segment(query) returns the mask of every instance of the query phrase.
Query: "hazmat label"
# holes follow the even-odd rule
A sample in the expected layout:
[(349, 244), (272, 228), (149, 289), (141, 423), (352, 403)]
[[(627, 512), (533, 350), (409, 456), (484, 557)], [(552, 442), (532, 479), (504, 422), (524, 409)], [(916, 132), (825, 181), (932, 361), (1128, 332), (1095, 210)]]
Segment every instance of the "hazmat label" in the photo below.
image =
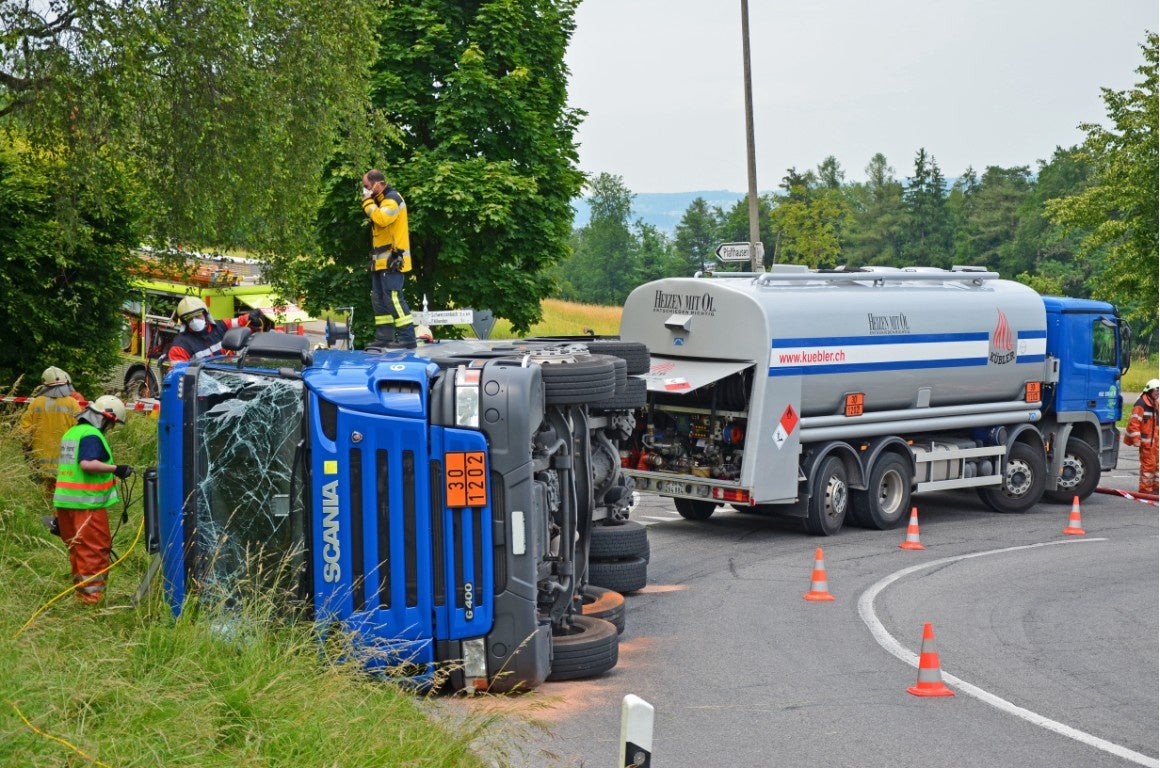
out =
[(690, 389), (690, 385), (686, 378), (667, 378), (663, 380), (663, 386), (666, 391), (681, 391)]
[(798, 423), (799, 419), (792, 405), (788, 405), (781, 417), (773, 435), (774, 441), (778, 448), (781, 449)]

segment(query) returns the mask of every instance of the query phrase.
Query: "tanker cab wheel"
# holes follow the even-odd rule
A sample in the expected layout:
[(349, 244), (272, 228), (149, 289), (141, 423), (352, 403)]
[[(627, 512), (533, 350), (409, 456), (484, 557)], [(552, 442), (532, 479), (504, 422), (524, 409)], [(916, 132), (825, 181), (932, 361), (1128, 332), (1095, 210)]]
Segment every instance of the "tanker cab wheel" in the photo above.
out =
[(1080, 439), (1069, 438), (1066, 445), (1061, 475), (1057, 483), (1057, 490), (1045, 492), (1045, 498), (1057, 503), (1071, 503), (1077, 495), (1082, 501), (1092, 494), (1097, 486), (1102, 472), (1098, 452), (1089, 444)]
[(805, 527), (810, 534), (830, 536), (836, 534), (841, 528), (846, 516), (850, 500), (850, 492), (846, 469), (841, 459), (835, 456), (828, 456), (819, 466), (812, 479), (805, 521)]
[(1023, 513), (1039, 502), (1043, 495), (1046, 483), (1047, 467), (1045, 453), (1023, 443), (1016, 443), (1012, 447), (1004, 466), (1002, 485), (995, 487), (978, 489), (979, 497), (995, 511), (1003, 513)]

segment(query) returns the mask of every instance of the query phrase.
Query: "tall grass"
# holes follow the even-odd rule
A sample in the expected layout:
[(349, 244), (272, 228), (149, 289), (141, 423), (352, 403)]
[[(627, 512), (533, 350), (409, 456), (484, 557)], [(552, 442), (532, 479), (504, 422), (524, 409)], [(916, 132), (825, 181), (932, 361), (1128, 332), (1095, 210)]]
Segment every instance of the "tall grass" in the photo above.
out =
[[(622, 308), (573, 303), (554, 299), (544, 299), (541, 304), (543, 311), (543, 320), (531, 328), (527, 336), (579, 336), (588, 335), (589, 331), (596, 335), (616, 335), (619, 330)], [(516, 338), (517, 334), (513, 333), (510, 322), (502, 318), (498, 318), (491, 338), (502, 339)]]
[[(11, 437), (15, 413), (0, 413), (0, 670), (0, 766), (106, 765), (121, 768), (136, 766), (293, 766), (297, 768), (345, 766), (482, 766), (486, 764), (470, 747), (495, 721), (482, 716), (457, 717), (454, 723), (432, 717), (431, 701), (376, 678), (369, 678), (323, 652), (309, 624), (280, 622), (260, 599), (247, 603), (241, 619), (247, 631), (222, 632), (223, 618), (212, 606), (186, 611), (176, 620), (161, 599), (159, 578), (138, 608), (132, 607), (132, 596), (146, 572), (149, 557), (140, 545), (128, 552), (141, 522), (140, 490), (129, 511), (130, 523), (117, 533), (113, 548), (126, 559), (111, 572), (106, 600), (97, 608), (77, 605), (70, 594), (52, 604), (24, 628), (27, 620), (71, 583), (65, 545), (46, 531), (38, 520), (47, 509), (37, 487), (29, 479), (19, 446)], [(155, 421), (133, 413), (128, 424), (109, 434), (115, 460), (142, 468), (156, 460)]]

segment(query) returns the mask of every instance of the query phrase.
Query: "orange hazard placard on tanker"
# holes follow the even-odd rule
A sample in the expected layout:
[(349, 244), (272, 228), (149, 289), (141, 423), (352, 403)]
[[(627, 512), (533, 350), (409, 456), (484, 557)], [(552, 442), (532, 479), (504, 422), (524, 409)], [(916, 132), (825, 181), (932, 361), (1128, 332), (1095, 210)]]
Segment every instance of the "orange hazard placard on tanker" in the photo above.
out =
[(450, 452), (445, 454), (445, 492), (447, 507), (482, 507), (488, 504), (487, 492), (485, 451), (467, 451), (465, 452)]

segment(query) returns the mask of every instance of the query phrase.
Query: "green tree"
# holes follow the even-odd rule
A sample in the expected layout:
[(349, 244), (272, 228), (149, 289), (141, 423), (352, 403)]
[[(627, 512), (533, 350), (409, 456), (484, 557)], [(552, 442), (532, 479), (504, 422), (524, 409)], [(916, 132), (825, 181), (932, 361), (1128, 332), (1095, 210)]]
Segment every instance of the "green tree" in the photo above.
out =
[[(140, 241), (134, 217), (116, 185), (99, 192), (85, 188), (67, 196), (60, 194), (58, 183), (64, 172), (60, 159), (47, 155), (3, 145), (0, 149), (0, 241), (7, 244), (0, 257), (0, 326), (8, 330), (4, 345), (0, 345), (0, 381), (7, 385), (25, 374), (20, 393), (40, 384), (39, 373), (51, 364), (67, 369), (79, 390), (92, 398), (103, 373), (115, 363), (121, 332), (120, 310), (127, 296), (127, 282), (110, 277), (125, 274), (131, 246)], [(59, 212), (68, 207), (74, 213), (67, 226)]]
[[(726, 211), (717, 210), (717, 217), (719, 222), (718, 243), (729, 242), (749, 242), (749, 209), (748, 196), (738, 200)], [(776, 235), (770, 214), (773, 207), (773, 196), (759, 194), (757, 200), (759, 233), (759, 237), (765, 248), (765, 265), (770, 264), (776, 250)], [(730, 268), (731, 271), (748, 271), (749, 265), (743, 263)], [(715, 265), (719, 269), (723, 265)]]
[(928, 155), (924, 147), (919, 149), (915, 157), (915, 172), (904, 192), (903, 197), (907, 211), (905, 237), (902, 247), (902, 256), (905, 263), (926, 266), (947, 267), (951, 266), (951, 250), (952, 234), (949, 213), (946, 203), (947, 195), (944, 178), (933, 156)]
[(627, 295), (639, 270), (639, 243), (631, 228), (632, 201), (634, 196), (623, 183), (622, 177), (602, 172), (590, 184), (591, 194), (589, 198), (590, 216), (588, 223), (577, 231), (575, 252), (561, 265), (560, 271), (564, 281), (570, 286), (571, 293), (563, 298), (586, 303), (609, 305), (619, 305)]
[(1106, 247), (1107, 253), (1095, 294), (1120, 304), (1137, 324), (1138, 334), (1155, 339), (1158, 304), (1158, 233), (1160, 229), (1160, 198), (1157, 181), (1160, 99), (1158, 95), (1158, 35), (1150, 32), (1141, 48), (1146, 62), (1136, 70), (1142, 78), (1133, 88), (1123, 91), (1101, 90), (1111, 128), (1096, 124), (1080, 125), (1087, 135), (1077, 155), (1092, 168), (1093, 184), (1082, 192), (1046, 202), (1049, 217), (1070, 231), (1078, 229), (1087, 232), (1080, 243), (1080, 256), (1091, 257)]
[(1004, 169), (989, 165), (979, 179), (970, 167), (955, 185), (946, 203), (954, 226), (954, 261), (961, 264), (985, 266), (1010, 277), (1030, 269), (1032, 264), (1021, 261), (1015, 248), (1015, 235), (1019, 224), (1021, 207), (1032, 188), (1029, 168), (1025, 166)]
[(697, 197), (689, 205), (675, 229), (674, 248), (676, 257), (682, 266), (682, 272), (689, 274), (696, 271), (716, 266), (715, 249), (722, 241), (719, 234), (723, 213), (718, 207), (711, 208), (703, 197)]
[(895, 172), (882, 153), (876, 153), (865, 168), (867, 183), (853, 185), (849, 192), (853, 217), (848, 246), (844, 249), (845, 262), (852, 267), (867, 265), (900, 265), (906, 215), (903, 198), (903, 186), (894, 176)]
[[(582, 113), (567, 107), (564, 53), (574, 28), (575, 0), (489, 0), (467, 3), (444, 0), (418, 0), (391, 4), (381, 18), (379, 54), (374, 66), (372, 101), (400, 132), (382, 134), (358, 155), (348, 155), (335, 164), (321, 221), (326, 260), (306, 265), (309, 306), (328, 300), (365, 305), (368, 235), (338, 236), (338, 230), (357, 230), (364, 225), (356, 193), (356, 180), (369, 164), (380, 167), (408, 202), (414, 269), (409, 290), (413, 305), (424, 294), (436, 309), (451, 306), (487, 308), (510, 321), (517, 332), (525, 331), (540, 318), (540, 300), (552, 291), (551, 267), (568, 255), (572, 216), (571, 203), (582, 187), (574, 135)], [(351, 249), (330, 249), (344, 243), (357, 244)]]
[(799, 173), (793, 168), (789, 169), (780, 186), (787, 193), (775, 199), (771, 216), (776, 232), (776, 263), (793, 263), (829, 268), (836, 266), (840, 260), (842, 232), (852, 212), (841, 188), (841, 172), (834, 158), (830, 157), (819, 167), (820, 175), (810, 171)]

